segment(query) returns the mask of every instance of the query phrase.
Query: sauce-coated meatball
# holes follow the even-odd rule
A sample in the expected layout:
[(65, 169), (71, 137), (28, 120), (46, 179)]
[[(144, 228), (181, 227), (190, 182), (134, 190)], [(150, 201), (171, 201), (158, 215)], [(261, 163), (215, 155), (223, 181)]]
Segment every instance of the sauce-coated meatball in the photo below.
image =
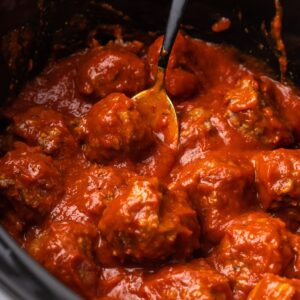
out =
[(193, 161), (202, 156), (204, 152), (221, 148), (224, 144), (217, 130), (214, 126), (211, 120), (212, 116), (211, 112), (210, 112), (202, 107), (196, 107), (192, 109), (183, 113), (180, 120), (180, 132), (179, 143), (180, 162), (184, 165)]
[(100, 300), (113, 299), (115, 300), (132, 299), (146, 299), (139, 294), (139, 292), (141, 287), (144, 281), (143, 271), (142, 269), (128, 268), (119, 267), (117, 268), (102, 268), (99, 280), (98, 290), (100, 295), (104, 295), (98, 299)]
[(256, 174), (256, 182), (259, 193), (259, 198), (264, 208), (266, 209), (283, 201), (290, 205), (299, 206), (300, 188), (300, 150), (277, 149), (269, 152), (261, 152), (253, 158), (255, 166)]
[(283, 222), (279, 220), (261, 212), (243, 214), (236, 218), (232, 224), (226, 229), (224, 237), (219, 245), (211, 254), (210, 259), (217, 271), (229, 278), (231, 284), (235, 295), (235, 299), (245, 299), (248, 294), (266, 273), (280, 274), (291, 261), (293, 257), (292, 249), (289, 240), (289, 234)]
[(24, 112), (14, 115), (13, 118), (12, 132), (18, 137), (22, 138), (29, 144), (35, 146), (40, 146), (45, 153), (50, 154), (54, 154), (60, 151), (72, 148), (75, 146), (75, 141), (71, 135), (65, 123), (63, 115), (51, 109), (47, 109), (41, 106), (35, 106)]
[(163, 260), (173, 255), (179, 258), (184, 258), (189, 256), (194, 250), (198, 248), (199, 228), (195, 213), (188, 205), (185, 193), (181, 192), (169, 192), (161, 186), (156, 178), (148, 179), (138, 177), (130, 180), (128, 184), (128, 188), (124, 194), (112, 201), (104, 213), (99, 225), (100, 231), (111, 246), (114, 255), (122, 259), (131, 258), (137, 261)]
[(66, 189), (64, 198), (55, 208), (51, 214), (52, 218), (62, 220), (92, 219), (96, 222), (98, 222), (106, 206), (116, 197), (121, 193), (123, 186), (125, 186), (125, 180), (122, 176), (120, 170), (112, 167), (100, 167), (96, 165), (92, 165), (92, 166), (75, 174), (66, 180)]
[[(185, 264), (175, 264), (166, 266), (155, 272), (148, 273), (139, 269), (127, 269), (121, 268), (103, 269), (100, 279), (99, 290), (110, 299), (120, 300), (127, 299), (160, 300), (175, 300), (179, 299), (194, 300), (198, 299), (213, 300), (232, 300), (232, 293), (228, 281), (226, 277), (218, 273), (206, 263), (204, 259), (197, 259)], [(107, 298), (100, 298), (101, 300)]]
[(78, 87), (81, 93), (88, 95), (93, 95), (102, 98), (113, 92), (118, 92), (126, 94), (128, 96), (132, 96), (145, 88), (146, 84), (146, 67), (144, 62), (135, 54), (122, 49), (108, 49), (97, 47), (88, 51), (79, 68), (78, 74)]
[(200, 260), (195, 260), (183, 265), (176, 265), (169, 267), (165, 267), (156, 273), (147, 277), (144, 284), (142, 286), (140, 294), (146, 299), (153, 300), (151, 299), (163, 300), (186, 299), (190, 300), (203, 299), (211, 300), (222, 299), (227, 300), (232, 299), (232, 293), (227, 278), (218, 273), (213, 269), (203, 260), (199, 259)]
[(290, 129), (275, 109), (263, 95), (260, 89), (258, 82), (251, 76), (245, 76), (236, 83), (235, 87), (229, 90), (226, 94), (224, 100), (227, 109), (225, 113), (225, 116), (231, 127), (237, 130), (241, 135), (243, 140), (248, 144), (258, 144), (259, 146), (266, 147), (270, 149), (281, 146), (289, 146), (293, 141), (293, 137)]
[(93, 260), (93, 248), (97, 235), (97, 231), (95, 227), (88, 223), (83, 224), (74, 222), (53, 222), (48, 224), (48, 228), (42, 231), (32, 240), (27, 242), (26, 249), (36, 260), (44, 266), (52, 273), (65, 283), (72, 287), (74, 290), (87, 297), (95, 293), (95, 288), (98, 277), (98, 269)]
[(0, 190), (9, 201), (14, 205), (16, 209), (20, 211), (25, 219), (30, 216), (27, 212), (28, 208), (33, 213), (35, 217), (39, 217), (45, 215), (51, 210), (61, 197), (63, 189), (61, 179), (61, 175), (59, 171), (56, 167), (52, 158), (40, 152), (38, 148), (32, 148), (17, 142), (16, 149), (7, 153), (0, 161)]
[(247, 298), (247, 300), (288, 300), (296, 300), (300, 299), (300, 280), (283, 278), (272, 274), (266, 274), (263, 278), (255, 287), (251, 292)]
[(138, 111), (136, 110), (134, 102), (123, 94), (113, 93), (100, 101), (93, 106), (90, 111), (77, 130), (83, 143), (83, 150), (88, 158), (93, 161), (100, 161), (107, 160), (124, 155), (133, 157), (143, 150), (150, 146), (153, 142), (153, 138), (150, 126), (146, 124)]
[(174, 183), (170, 186), (182, 186), (187, 192), (192, 202), (193, 206), (197, 211), (203, 232), (206, 239), (214, 243), (218, 242), (222, 237), (226, 227), (233, 217), (242, 212), (243, 208), (249, 204), (251, 197), (256, 194), (252, 190), (251, 186), (254, 181), (254, 171), (252, 165), (243, 159), (238, 159), (225, 156), (222, 157), (217, 153), (204, 159), (198, 160), (191, 165), (183, 168), (183, 170), (176, 174), (173, 179)]

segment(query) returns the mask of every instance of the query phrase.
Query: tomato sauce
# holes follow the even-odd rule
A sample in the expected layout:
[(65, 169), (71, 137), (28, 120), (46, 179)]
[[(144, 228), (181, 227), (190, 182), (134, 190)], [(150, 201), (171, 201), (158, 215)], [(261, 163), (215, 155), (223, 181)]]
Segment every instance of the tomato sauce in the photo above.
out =
[(1, 135), (0, 182), (1, 204), (0, 222), (25, 250), (59, 279), (86, 299), (217, 299), (257, 300), (262, 299), (300, 299), (300, 220), (299, 216), (300, 192), (300, 94), (293, 86), (274, 81), (264, 64), (244, 55), (230, 47), (211, 44), (179, 33), (166, 71), (165, 86), (177, 112), (179, 124), (179, 147), (174, 151), (155, 134), (130, 97), (154, 84), (158, 57), (162, 41), (161, 36), (148, 47), (137, 41), (124, 43), (110, 42), (106, 45), (95, 44), (90, 48), (49, 64), (41, 74), (27, 84), (17, 97), (4, 108), (1, 115), (8, 125)]

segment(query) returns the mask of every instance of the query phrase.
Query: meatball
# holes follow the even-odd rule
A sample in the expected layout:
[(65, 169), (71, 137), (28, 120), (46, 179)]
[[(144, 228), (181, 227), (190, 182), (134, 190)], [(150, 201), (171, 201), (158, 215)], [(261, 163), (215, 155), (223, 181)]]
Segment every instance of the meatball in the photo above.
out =
[(252, 165), (245, 160), (229, 157), (223, 154), (223, 157), (217, 153), (215, 153), (184, 167), (179, 173), (175, 172), (173, 179), (173, 183), (171, 187), (181, 186), (186, 190), (192, 202), (193, 206), (197, 211), (205, 239), (213, 243), (217, 243), (222, 237), (226, 227), (233, 217), (240, 213), (249, 204), (255, 191), (251, 188), (254, 181), (254, 173)]
[(113, 93), (94, 105), (77, 130), (79, 137), (82, 141), (83, 145), (83, 151), (90, 160), (99, 162), (112, 159), (124, 155), (134, 157), (142, 151), (149, 147), (153, 142), (153, 137), (151, 129), (149, 125), (145, 123), (140, 114), (136, 109), (133, 101), (123, 94)]
[(291, 127), (295, 136), (297, 142), (299, 142), (300, 134), (300, 121), (299, 123), (300, 115), (300, 96), (298, 91), (293, 87), (283, 83), (276, 81), (265, 75), (259, 77), (262, 88), (262, 91), (265, 97), (271, 98), (276, 104), (280, 110), (281, 115), (283, 115), (288, 123)]
[(51, 157), (47, 156), (39, 151), (39, 149), (26, 146), (25, 144), (17, 143), (16, 145), (16, 149), (7, 153), (0, 161), (0, 191), (13, 205), (24, 218), (29, 218), (31, 213), (35, 217), (43, 216), (49, 212), (59, 200), (63, 191), (60, 172), (55, 166), (54, 162)]
[(165, 267), (152, 275), (150, 275), (145, 279), (145, 283), (142, 285), (140, 293), (143, 297), (142, 299), (170, 300), (177, 299), (186, 299), (190, 300), (203, 299), (228, 299), (232, 299), (232, 293), (227, 278), (218, 273), (207, 264), (204, 260), (198, 259), (186, 264), (181, 264)]
[[(199, 81), (196, 75), (194, 74), (192, 66), (193, 64), (193, 51), (190, 46), (190, 42), (188, 38), (184, 37), (180, 32), (177, 37), (169, 60), (168, 67), (166, 73), (166, 79), (165, 83), (167, 92), (173, 97), (188, 98), (196, 94), (200, 86)], [(157, 70), (158, 59), (162, 45), (163, 37), (159, 37), (149, 48), (147, 60), (151, 71), (150, 76), (152, 81), (154, 81), (156, 76)]]
[(136, 55), (123, 49), (117, 49), (116, 47), (112, 49), (100, 47), (96, 47), (96, 48), (89, 50), (79, 67), (77, 84), (79, 91), (85, 95), (93, 95), (102, 98), (113, 92), (118, 92), (126, 94), (128, 96), (132, 96), (146, 88), (146, 77), (147, 75), (145, 63)]
[(143, 270), (139, 269), (131, 268), (125, 268), (120, 267), (116, 268), (102, 268), (100, 276), (98, 290), (100, 295), (104, 295), (98, 299), (102, 300), (107, 299), (119, 300), (128, 299), (146, 299), (139, 296), (139, 291), (144, 281), (144, 274)]
[(98, 269), (94, 262), (92, 253), (94, 244), (97, 237), (97, 228), (88, 223), (83, 224), (75, 222), (55, 222), (48, 224), (47, 228), (39, 233), (32, 240), (27, 242), (26, 249), (35, 259), (57, 277), (76, 291), (84, 296), (89, 297), (95, 294), (95, 288), (98, 278)]
[(66, 181), (66, 190), (64, 199), (55, 208), (51, 214), (52, 218), (58, 220), (77, 220), (81, 215), (83, 219), (88, 219), (90, 218), (96, 222), (98, 222), (106, 206), (116, 197), (120, 194), (122, 189), (125, 185), (125, 180), (122, 176), (121, 171), (112, 167), (100, 167), (96, 165), (92, 165), (92, 166), (80, 172), (71, 175)]
[[(213, 125), (211, 121), (212, 114), (207, 110), (201, 107), (196, 107), (184, 113), (180, 121), (180, 135), (179, 139), (180, 143), (179, 147), (179, 151), (181, 155), (180, 162), (183, 164), (189, 163), (193, 160), (197, 159), (205, 152), (209, 150), (215, 150), (225, 145), (224, 144), (216, 129)], [(190, 152), (192, 151), (193, 155), (191, 157)]]
[(279, 146), (285, 146), (290, 145), (293, 141), (293, 137), (290, 129), (283, 121), (275, 109), (262, 94), (258, 83), (251, 75), (245, 76), (236, 83), (236, 86), (228, 91), (225, 96), (224, 101), (227, 108), (225, 114), (225, 116), (231, 127), (238, 131), (241, 135), (243, 140), (248, 144), (253, 144), (257, 146), (261, 146), (265, 148), (272, 149)]
[(289, 239), (289, 234), (285, 227), (285, 224), (279, 220), (261, 212), (255, 212), (242, 215), (236, 218), (232, 224), (225, 230), (225, 235), (220, 244), (211, 254), (210, 260), (218, 271), (229, 279), (235, 295), (235, 299), (245, 299), (248, 294), (265, 274), (270, 273), (277, 275), (281, 273), (293, 258), (293, 254)]
[(141, 177), (137, 177), (129, 180), (126, 192), (118, 198), (114, 199), (105, 211), (99, 225), (101, 233), (111, 246), (113, 255), (123, 260), (129, 258), (138, 262), (159, 260), (160, 261), (172, 256), (183, 258), (190, 256), (194, 249), (198, 249), (199, 228), (195, 213), (188, 205), (185, 193), (179, 191), (175, 192), (169, 192), (161, 186), (156, 178), (148, 179)]
[(300, 279), (300, 237), (299, 233), (294, 233), (296, 234), (290, 233), (289, 236), (289, 241), (293, 251), (294, 256), (293, 259), (289, 264), (284, 271), (282, 275), (283, 275), (289, 278), (295, 278)]
[(256, 182), (259, 193), (259, 198), (264, 208), (266, 209), (283, 201), (292, 206), (299, 206), (300, 188), (300, 150), (277, 149), (269, 152), (262, 152), (255, 156), (253, 160), (255, 165), (256, 175)]
[(260, 299), (269, 300), (296, 300), (300, 299), (300, 280), (283, 278), (272, 274), (266, 274), (263, 278), (255, 287), (248, 296), (247, 300), (262, 300)]
[(8, 115), (12, 115), (18, 111), (23, 111), (34, 105), (40, 105), (44, 107), (51, 108), (62, 113), (62, 114), (70, 116), (79, 117), (85, 115), (92, 105), (87, 102), (84, 96), (77, 91), (75, 81), (77, 74), (77, 66), (82, 59), (82, 53), (75, 53), (72, 55), (56, 61), (52, 60), (48, 65), (41, 73), (41, 74), (32, 80), (28, 81), (17, 97), (5, 110)]
[(61, 114), (53, 110), (39, 106), (35, 106), (24, 112), (19, 113), (13, 116), (13, 120), (14, 122), (11, 129), (16, 136), (24, 140), (29, 144), (33, 146), (40, 146), (45, 153), (50, 154), (54, 154), (63, 149), (70, 149), (75, 147), (75, 141), (69, 131)]
[(204, 260), (198, 259), (185, 264), (176, 264), (164, 267), (155, 272), (148, 272), (137, 269), (125, 269), (119, 268), (103, 269), (100, 280), (99, 290), (110, 299), (122, 300), (123, 299), (165, 300), (184, 299), (190, 300), (203, 299), (232, 299), (232, 293), (229, 286), (228, 281), (223, 275), (219, 274), (208, 265)]

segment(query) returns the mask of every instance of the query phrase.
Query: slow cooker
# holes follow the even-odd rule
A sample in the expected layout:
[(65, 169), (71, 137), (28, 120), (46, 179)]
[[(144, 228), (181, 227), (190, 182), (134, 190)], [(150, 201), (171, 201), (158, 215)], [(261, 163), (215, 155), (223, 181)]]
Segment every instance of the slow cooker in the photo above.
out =
[[(86, 47), (88, 38), (92, 34), (103, 43), (113, 38), (112, 27), (117, 26), (123, 26), (125, 40), (149, 31), (156, 35), (163, 31), (170, 4), (169, 0), (154, 1), (146, 0), (112, 0), (108, 1), (86, 0), (2, 0), (0, 4), (0, 35), (1, 39), (0, 62), (0, 75), (1, 79), (0, 94), (2, 103), (9, 101), (10, 97), (16, 94), (25, 82), (40, 72), (49, 58), (55, 59), (63, 57), (79, 49)], [(260, 1), (256, 0), (247, 0), (243, 1), (233, 0), (191, 0), (188, 5), (182, 24), (182, 29), (192, 36), (217, 43), (231, 44), (243, 51), (266, 61), (277, 73), (279, 78), (278, 54), (275, 49), (273, 40), (270, 34), (270, 22), (275, 13), (273, 0)], [(1, 227), (0, 232), (0, 299), (81, 299), (76, 295), (54, 278), (26, 254), (8, 235)], [(300, 58), (298, 54), (300, 50), (300, 24), (298, 20), (298, 12), (300, 8), (300, 1), (283, 1), (283, 37), (286, 44), (289, 63), (288, 68), (288, 76), (296, 85), (300, 85)], [(231, 21), (231, 29), (218, 33), (213, 33), (210, 26), (221, 17), (228, 17)]]

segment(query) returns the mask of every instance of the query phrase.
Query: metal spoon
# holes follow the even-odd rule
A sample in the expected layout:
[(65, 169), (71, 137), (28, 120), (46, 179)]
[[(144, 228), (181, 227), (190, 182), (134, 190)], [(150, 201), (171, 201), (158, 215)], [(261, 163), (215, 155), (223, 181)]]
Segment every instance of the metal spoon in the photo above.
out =
[(139, 93), (132, 98), (135, 102), (139, 111), (145, 119), (151, 126), (158, 138), (172, 149), (176, 150), (178, 145), (178, 124), (176, 112), (172, 102), (166, 92), (164, 84), (165, 74), (170, 54), (178, 31), (183, 12), (188, 0), (173, 0), (165, 32), (163, 43), (158, 62), (158, 69), (155, 83), (153, 87)]

